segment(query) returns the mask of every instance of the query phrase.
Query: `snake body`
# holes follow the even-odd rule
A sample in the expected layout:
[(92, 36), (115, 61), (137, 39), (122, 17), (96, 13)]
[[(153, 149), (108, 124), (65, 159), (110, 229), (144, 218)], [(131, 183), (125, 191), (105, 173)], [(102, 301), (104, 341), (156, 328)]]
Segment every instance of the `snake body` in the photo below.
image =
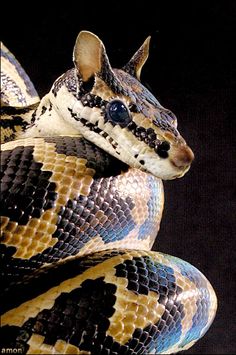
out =
[(148, 56), (149, 37), (122, 69), (112, 69), (103, 44), (100, 39), (90, 32), (82, 31), (77, 38), (73, 54), (75, 68), (68, 71), (56, 80), (50, 92), (40, 100), (34, 87), (29, 78), (13, 55), (2, 45), (2, 139), (5, 143), (1, 147), (1, 237), (2, 267), (1, 352), (10, 351), (25, 354), (138, 354), (175, 353), (189, 348), (206, 333), (213, 321), (217, 306), (216, 295), (210, 283), (200, 271), (190, 264), (173, 256), (150, 251), (160, 226), (164, 200), (162, 179), (172, 179), (183, 176), (189, 169), (193, 157), (193, 153), (177, 130), (177, 120), (172, 112), (162, 107), (155, 98), (140, 82), (141, 69)]

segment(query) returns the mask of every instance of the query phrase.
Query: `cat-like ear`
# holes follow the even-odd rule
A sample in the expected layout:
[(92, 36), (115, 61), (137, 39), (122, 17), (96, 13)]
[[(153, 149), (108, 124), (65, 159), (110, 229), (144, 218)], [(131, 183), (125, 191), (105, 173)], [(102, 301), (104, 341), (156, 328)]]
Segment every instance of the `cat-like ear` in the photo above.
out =
[(133, 76), (139, 80), (140, 80), (140, 77), (142, 68), (146, 61), (149, 55), (149, 49), (150, 41), (151, 37), (149, 36), (144, 42), (143, 44), (137, 51), (130, 60), (122, 69), (126, 72)]
[(102, 77), (105, 72), (106, 76), (113, 75), (113, 72), (108, 59), (105, 48), (101, 40), (94, 34), (88, 31), (81, 31), (78, 36), (74, 47), (73, 56), (73, 60), (76, 67), (83, 81), (85, 82), (87, 81), (96, 74)]

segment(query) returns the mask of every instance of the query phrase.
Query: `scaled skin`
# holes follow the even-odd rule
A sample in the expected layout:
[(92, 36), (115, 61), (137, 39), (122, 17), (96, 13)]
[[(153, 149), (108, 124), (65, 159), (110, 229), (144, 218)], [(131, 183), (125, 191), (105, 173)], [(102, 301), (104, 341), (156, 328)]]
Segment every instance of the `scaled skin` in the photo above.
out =
[[(141, 70), (148, 56), (149, 37), (123, 69), (112, 69), (103, 44), (99, 38), (90, 32), (82, 31), (77, 38), (73, 54), (74, 67), (56, 80), (51, 90), (39, 103), (34, 91), (28, 91), (34, 100), (21, 108), (10, 107), (11, 97), (3, 94), (6, 105), (2, 122), (4, 140), (18, 140), (2, 145), (3, 197), (1, 222), (3, 226), (2, 247), (4, 251), (4, 281), (6, 285), (2, 313), (2, 331), (3, 347), (20, 349), (25, 353), (58, 353), (97, 354), (98, 350), (122, 353), (128, 351), (135, 353), (175, 353), (188, 348), (203, 336), (213, 321), (217, 305), (215, 294), (210, 284), (200, 272), (188, 263), (170, 256), (150, 251), (159, 228), (163, 206), (163, 187), (160, 179), (172, 179), (182, 177), (189, 169), (194, 155), (177, 129), (177, 120), (173, 113), (162, 107), (156, 99), (140, 82)], [(17, 85), (17, 70), (8, 79)], [(14, 58), (9, 52), (6, 56), (11, 64)], [(27, 78), (23, 72), (23, 81), (26, 86)]]

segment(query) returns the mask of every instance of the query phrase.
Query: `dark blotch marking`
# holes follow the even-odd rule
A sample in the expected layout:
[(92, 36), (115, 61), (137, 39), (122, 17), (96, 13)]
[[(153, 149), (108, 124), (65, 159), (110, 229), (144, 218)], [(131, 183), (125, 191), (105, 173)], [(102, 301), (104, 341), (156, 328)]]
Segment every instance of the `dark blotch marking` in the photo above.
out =
[(86, 166), (95, 170), (94, 178), (115, 176), (119, 175), (123, 171), (128, 171), (128, 166), (117, 159), (113, 157), (104, 151), (85, 139), (80, 137), (66, 137), (45, 137), (45, 141), (49, 143), (55, 143), (55, 149), (58, 154), (64, 154), (68, 156), (75, 156), (87, 160)]
[(156, 134), (152, 128), (147, 128), (147, 129), (141, 126), (137, 126), (135, 122), (131, 121), (127, 126), (128, 129), (136, 136), (138, 140), (145, 142), (150, 148), (154, 148), (158, 146), (160, 143), (160, 142), (157, 138)]
[[(42, 253), (40, 258), (46, 262), (51, 259), (56, 260), (77, 254), (81, 248), (85, 246), (88, 241), (97, 236), (101, 237), (105, 244), (115, 241), (122, 240), (135, 226), (131, 213), (135, 205), (130, 197), (122, 198), (115, 189), (116, 181), (116, 177), (112, 177), (102, 178), (95, 178), (92, 184), (89, 196), (79, 196), (73, 200), (69, 200), (65, 206), (60, 209), (58, 216), (57, 228), (53, 235), (58, 241), (53, 248), (49, 248)], [(103, 211), (103, 217), (98, 220), (96, 216)], [(57, 250), (57, 254), (55, 256), (55, 250)]]
[(28, 124), (22, 117), (18, 116), (12, 116), (12, 119), (4, 119), (4, 116), (0, 121), (0, 127), (1, 129), (5, 129), (9, 128), (10, 129), (14, 132), (16, 132), (15, 126), (20, 126), (24, 131)]
[[(1, 289), (2, 291), (10, 285), (22, 280), (25, 275), (31, 274), (34, 270), (39, 268), (43, 264), (39, 260), (23, 259), (17, 258), (13, 258), (13, 256), (17, 250), (15, 246), (8, 246), (4, 244), (0, 244), (1, 264)], [(5, 301), (2, 305), (2, 310), (6, 306)], [(17, 289), (14, 294), (11, 295), (15, 298), (15, 293), (19, 294), (18, 293)], [(9, 295), (7, 298), (7, 302), (10, 300)], [(4, 240), (4, 234), (3, 236), (2, 243)], [(27, 294), (28, 290), (26, 293)]]
[(72, 117), (77, 121), (81, 121), (81, 119), (77, 114), (72, 111), (72, 109), (68, 108), (69, 113), (70, 111), (71, 117)]
[[(55, 144), (55, 151), (59, 154), (64, 154), (68, 156), (74, 156), (87, 160), (87, 167), (95, 169), (94, 181), (89, 196), (79, 196), (74, 200), (69, 200), (65, 206), (61, 207), (58, 213), (57, 228), (53, 235), (53, 238), (58, 238), (58, 242), (52, 247), (49, 247), (41, 253), (34, 256), (28, 260), (13, 258), (12, 255), (16, 252), (16, 248), (3, 246), (4, 264), (4, 284), (22, 279), (23, 275), (31, 273), (44, 263), (51, 263), (68, 256), (77, 254), (84, 245), (96, 235), (100, 235), (106, 244), (110, 240), (119, 240), (123, 238), (133, 225), (131, 210), (133, 207), (133, 202), (130, 198), (123, 199), (119, 197), (118, 193), (111, 192), (115, 183), (116, 176), (120, 175), (121, 171), (126, 171), (128, 167), (102, 150), (82, 138), (68, 137), (62, 137), (52, 138), (46, 137), (46, 142)], [(38, 190), (42, 192), (40, 184), (40, 174), (48, 173), (40, 171), (41, 164), (35, 163), (39, 170), (29, 172), (29, 168), (25, 171), (27, 183), (25, 189), (30, 192), (22, 200), (21, 196), (21, 189), (25, 190), (21, 183), (16, 198), (18, 204), (24, 204), (24, 200), (32, 198), (37, 195), (34, 191), (34, 186), (38, 186)], [(3, 200), (8, 198), (8, 194), (15, 172), (18, 167), (22, 152), (23, 147), (21, 147), (18, 160), (13, 160), (11, 170), (7, 174), (8, 185), (5, 181), (5, 196)], [(106, 223), (96, 222), (95, 213), (102, 209), (108, 218)], [(4, 174), (7, 164), (6, 162), (12, 153), (8, 152), (2, 162), (2, 173)], [(32, 157), (29, 153), (29, 159), (23, 158), (30, 164)], [(31, 176), (33, 178), (33, 188), (29, 182)], [(30, 206), (26, 211), (31, 211)], [(101, 195), (104, 200), (102, 204)], [(50, 172), (48, 178), (52, 175)], [(33, 151), (33, 147), (29, 148)]]
[(48, 171), (41, 171), (43, 163), (38, 163), (34, 161), (33, 156), (34, 147), (32, 146), (25, 147), (19, 146), (10, 151), (3, 151), (1, 158), (1, 170), (0, 174), (1, 184), (1, 202), (0, 211), (2, 216), (6, 216), (20, 225), (26, 225), (30, 218), (40, 218), (43, 212), (53, 207), (58, 194), (55, 192), (56, 184), (49, 181), (50, 177), (52, 176), (52, 172)]
[[(69, 260), (63, 264), (59, 265), (52, 265), (46, 268), (39, 270), (34, 270), (33, 266), (37, 267), (41, 266), (35, 263), (33, 264), (31, 258), (31, 263), (28, 262), (26, 266), (24, 264), (18, 264), (25, 272), (25, 278), (21, 280), (23, 275), (16, 280), (10, 278), (11, 284), (4, 287), (1, 283), (1, 315), (11, 309), (19, 306), (20, 304), (32, 299), (48, 291), (49, 289), (58, 285), (65, 280), (80, 275), (86, 270), (95, 266), (112, 257), (123, 253), (117, 250), (116, 250), (105, 253), (97, 253), (76, 259)], [(31, 266), (31, 275), (26, 275)], [(17, 283), (20, 279), (21, 283)]]
[(145, 256), (146, 257), (135, 257), (131, 260), (127, 260), (120, 264), (115, 267), (117, 277), (125, 277), (129, 280), (128, 284), (127, 289), (136, 293), (148, 295), (149, 290), (160, 294), (160, 299), (165, 298), (167, 294), (174, 296), (176, 291), (176, 287), (174, 273), (173, 269), (165, 265), (155, 262), (149, 257)]
[(137, 127), (136, 123), (133, 121), (132, 121), (128, 124), (127, 128), (133, 133), (136, 131)]
[(92, 108), (93, 107), (104, 108), (104, 107), (108, 102), (100, 97), (96, 95), (89, 93), (82, 95), (81, 93), (81, 97), (80, 99), (83, 106), (87, 106)]
[[(24, 349), (28, 347), (27, 342), (33, 333), (45, 336), (45, 344), (54, 345), (58, 338), (67, 341), (85, 351), (91, 351), (91, 354), (96, 355), (98, 350), (103, 354), (123, 354), (146, 353), (155, 348), (159, 351), (164, 351), (178, 340), (181, 334), (181, 320), (184, 316), (183, 306), (177, 300), (182, 290), (176, 285), (173, 270), (169, 267), (155, 262), (148, 256), (136, 257), (132, 260), (127, 260), (116, 266), (116, 276), (125, 277), (141, 285), (140, 292), (146, 294), (146, 290), (160, 293), (159, 302), (165, 305), (166, 309), (161, 319), (155, 324), (151, 324), (143, 329), (136, 328), (131, 339), (125, 345), (120, 345), (110, 336), (105, 335), (110, 325), (109, 318), (114, 314), (116, 285), (105, 282), (103, 277), (98, 277), (94, 280), (89, 279), (83, 282), (80, 287), (68, 293), (62, 293), (57, 298), (52, 308), (43, 310), (35, 318), (31, 318), (22, 326), (20, 334), (17, 327), (4, 327), (4, 339), (11, 339), (5, 343), (14, 347), (18, 346)], [(15, 307), (28, 299), (29, 300), (68, 279), (81, 274), (86, 270), (108, 259), (121, 253), (117, 250), (97, 253), (79, 259), (69, 260), (64, 264), (50, 267), (39, 271), (18, 285), (10, 287), (5, 294), (3, 305), (8, 304), (8, 309)]]
[(31, 119), (31, 123), (33, 124), (36, 120), (37, 114), (36, 116), (36, 112), (35, 110), (32, 114)]
[(164, 141), (159, 145), (159, 149), (164, 151), (168, 151), (170, 149), (170, 145), (169, 142), (165, 141)]
[(20, 108), (19, 106), (19, 108), (11, 106), (1, 106), (0, 111), (1, 115), (6, 115), (11, 116), (18, 115), (22, 115), (27, 113), (34, 109), (36, 109), (38, 105), (38, 103), (26, 107)]
[(168, 152), (164, 150), (159, 149), (159, 147), (157, 146), (155, 147), (155, 151), (161, 158), (165, 159), (168, 158)]
[[(26, 225), (31, 218), (40, 218), (43, 212), (54, 207), (57, 196), (55, 183), (48, 181), (53, 173), (49, 171), (41, 171), (42, 164), (38, 163), (33, 160), (33, 146), (25, 147), (21, 146), (9, 151), (3, 151), (1, 155), (1, 166), (0, 177), (1, 181), (0, 210), (1, 216), (9, 217), (10, 221), (16, 222), (20, 225)], [(2, 279), (1, 281), (4, 286), (10, 282), (14, 282), (20, 279), (26, 274), (39, 267), (41, 264), (37, 258), (31, 261), (25, 259), (13, 258), (13, 255), (16, 251), (16, 247), (1, 244), (2, 262)], [(4, 243), (5, 234), (3, 230), (2, 241)]]
[[(113, 284), (105, 282), (103, 276), (94, 280), (87, 279), (79, 287), (68, 293), (61, 293), (57, 298), (52, 308), (41, 311), (36, 317), (28, 319), (21, 328), (5, 326), (0, 330), (4, 338), (4, 345), (7, 347), (24, 349), (24, 354), (29, 347), (27, 343), (32, 334), (38, 334), (45, 337), (44, 343), (50, 345), (54, 345), (59, 338), (78, 347), (82, 350), (91, 350), (95, 355), (98, 348), (103, 348), (103, 343), (107, 345), (106, 334), (110, 324), (108, 319), (112, 316), (115, 311), (114, 305), (116, 301), (115, 293), (117, 287)], [(54, 278), (50, 278), (47, 282), (55, 284)], [(24, 292), (20, 284), (20, 288), (17, 294)], [(80, 263), (77, 261), (78, 272), (80, 272)], [(67, 275), (61, 277), (63, 281)], [(32, 294), (32, 288), (28, 291)], [(93, 266), (90, 261), (89, 267)], [(100, 257), (100, 262), (104, 259)], [(40, 283), (40, 278), (36, 280)], [(44, 276), (50, 276), (44, 273)]]
[(155, 151), (160, 157), (165, 159), (166, 158), (170, 155), (168, 155), (169, 148), (170, 150), (170, 146), (169, 142), (165, 141), (157, 143), (154, 149)]
[(130, 111), (134, 113), (139, 113), (140, 111), (140, 110), (136, 104), (135, 103), (131, 103), (129, 107)]
[(105, 282), (103, 276), (94, 280), (87, 279), (79, 287), (68, 293), (62, 293), (57, 298), (52, 308), (43, 310), (34, 318), (30, 318), (21, 328), (30, 336), (34, 333), (45, 336), (44, 344), (54, 345), (59, 338), (78, 347), (79, 346), (81, 350), (94, 351), (101, 347), (105, 338), (105, 334), (109, 327), (110, 323), (108, 319), (112, 316), (115, 311), (114, 305), (116, 301), (115, 293), (117, 287), (113, 284)]
[(47, 111), (47, 107), (46, 106), (42, 106), (41, 115), (42, 115)]
[(150, 325), (143, 329), (136, 329), (131, 340), (126, 343), (128, 347), (138, 353), (148, 352), (154, 345), (158, 344), (158, 352), (165, 350), (170, 346), (177, 342), (181, 334), (181, 320), (184, 316), (183, 305), (177, 300), (177, 296), (183, 291), (180, 287), (176, 285), (176, 282), (173, 269), (165, 265), (155, 262), (148, 256), (136, 257), (131, 260), (127, 260), (115, 267), (116, 271), (116, 276), (127, 278), (129, 282), (127, 288), (135, 293), (143, 294), (147, 295), (151, 291), (156, 292), (159, 296), (159, 303), (165, 305), (165, 310), (161, 318), (156, 324)]

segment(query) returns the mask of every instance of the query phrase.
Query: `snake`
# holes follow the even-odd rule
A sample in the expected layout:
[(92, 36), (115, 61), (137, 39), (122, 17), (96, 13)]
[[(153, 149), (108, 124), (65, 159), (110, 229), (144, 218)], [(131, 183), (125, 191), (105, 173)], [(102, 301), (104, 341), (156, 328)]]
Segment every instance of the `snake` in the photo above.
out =
[(211, 284), (201, 272), (188, 262), (173, 256), (151, 250), (160, 227), (164, 203), (163, 180), (170, 180), (183, 177), (189, 169), (194, 158), (193, 152), (177, 129), (177, 118), (170, 110), (163, 107), (152, 93), (140, 82), (141, 71), (149, 55), (150, 35), (122, 69), (112, 69), (103, 41), (90, 31), (81, 31), (76, 39), (73, 51), (73, 68), (68, 70), (55, 80), (49, 92), (41, 99), (27, 74), (13, 54), (1, 43), (1, 241), (2, 269), (1, 346), (1, 353), (34, 354), (89, 354), (94, 355), (169, 354), (187, 350), (206, 333), (214, 320), (217, 308), (217, 297)]

